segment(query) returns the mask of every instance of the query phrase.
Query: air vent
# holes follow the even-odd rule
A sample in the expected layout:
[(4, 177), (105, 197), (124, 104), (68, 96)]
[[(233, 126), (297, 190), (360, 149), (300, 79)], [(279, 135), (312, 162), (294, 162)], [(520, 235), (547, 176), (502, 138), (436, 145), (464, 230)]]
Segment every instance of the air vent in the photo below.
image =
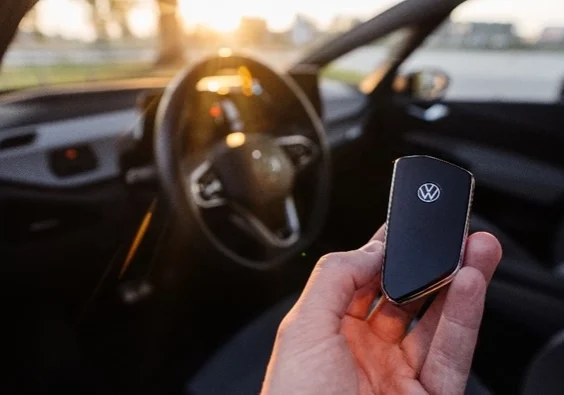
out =
[(31, 144), (35, 140), (36, 136), (35, 132), (27, 133), (15, 136), (5, 138), (0, 141), (0, 151), (3, 150), (11, 149), (20, 147), (25, 146)]

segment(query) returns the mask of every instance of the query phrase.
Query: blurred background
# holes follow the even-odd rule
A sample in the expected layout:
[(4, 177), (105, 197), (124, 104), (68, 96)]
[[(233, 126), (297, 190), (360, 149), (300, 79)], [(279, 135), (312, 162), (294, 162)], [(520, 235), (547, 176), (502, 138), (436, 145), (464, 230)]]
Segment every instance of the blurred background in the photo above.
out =
[[(190, 0), (40, 0), (20, 25), (19, 32), (4, 61), (4, 70), (0, 77), (0, 90), (29, 86), (124, 77), (171, 76), (183, 63), (196, 61), (210, 52), (225, 48), (246, 52), (280, 69), (295, 61), (305, 52), (330, 40), (400, 1), (396, 0), (368, 1), (364, 0), (328, 1), (322, 4), (311, 0), (288, 0), (276, 3), (253, 0), (197, 2)], [(438, 65), (457, 82), (448, 92), (451, 99), (501, 99), (553, 102), (559, 94), (558, 89), (564, 73), (564, 12), (555, 14), (559, 0), (532, 2), (525, 0), (474, 0), (461, 5), (442, 26), (412, 58), (405, 67), (420, 67)], [(352, 52), (323, 71), (325, 76), (357, 84), (385, 58), (394, 41), (393, 35)]]

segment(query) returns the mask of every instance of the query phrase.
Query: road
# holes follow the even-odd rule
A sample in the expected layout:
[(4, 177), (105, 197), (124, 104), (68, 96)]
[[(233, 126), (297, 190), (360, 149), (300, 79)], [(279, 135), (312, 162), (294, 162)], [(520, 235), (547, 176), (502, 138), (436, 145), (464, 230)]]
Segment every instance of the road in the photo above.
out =
[[(479, 51), (439, 50), (427, 49), (418, 52), (404, 65), (403, 70), (412, 70), (430, 67), (442, 69), (451, 77), (451, 86), (448, 94), (449, 98), (486, 99), (500, 99), (534, 101), (553, 101), (558, 97), (560, 86), (564, 78), (564, 53), (550, 52), (507, 51), (503, 52)], [(82, 50), (31, 50), (15, 49), (9, 52), (5, 60), (5, 65), (14, 67), (28, 65), (53, 65), (61, 63), (95, 64), (113, 61), (151, 61), (155, 55), (153, 50), (124, 49), (109, 51), (88, 49)], [(358, 49), (335, 62), (336, 67), (365, 74), (371, 71), (387, 57), (385, 48), (372, 46)], [(300, 58), (300, 52), (296, 50), (247, 50), (250, 54), (277, 68), (283, 68)], [(191, 51), (187, 53), (188, 59), (195, 60), (209, 53), (205, 51)]]

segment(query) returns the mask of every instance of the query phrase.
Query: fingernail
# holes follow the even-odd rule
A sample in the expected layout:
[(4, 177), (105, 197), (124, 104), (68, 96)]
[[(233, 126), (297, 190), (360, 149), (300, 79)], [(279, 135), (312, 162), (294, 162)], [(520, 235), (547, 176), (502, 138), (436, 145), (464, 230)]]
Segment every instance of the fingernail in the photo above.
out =
[(359, 249), (365, 252), (372, 253), (377, 253), (381, 252), (383, 248), (383, 244), (379, 241), (371, 241)]

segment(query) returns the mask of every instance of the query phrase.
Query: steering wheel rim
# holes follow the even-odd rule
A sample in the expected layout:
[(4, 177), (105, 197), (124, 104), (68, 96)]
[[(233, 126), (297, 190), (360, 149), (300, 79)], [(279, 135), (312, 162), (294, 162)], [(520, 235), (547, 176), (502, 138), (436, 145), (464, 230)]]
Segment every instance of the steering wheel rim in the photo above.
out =
[[(184, 68), (173, 80), (166, 89), (157, 109), (154, 147), (156, 163), (162, 186), (172, 207), (178, 215), (181, 223), (190, 235), (194, 235), (194, 227), (198, 228), (204, 237), (199, 239), (198, 244), (200, 248), (207, 248), (206, 242), (231, 260), (245, 267), (260, 270), (268, 270), (283, 264), (303, 251), (315, 239), (322, 229), (328, 208), (328, 198), (330, 190), (330, 153), (325, 132), (320, 119), (307, 97), (294, 81), (288, 77), (275, 72), (265, 65), (253, 59), (243, 56), (234, 55), (229, 57), (210, 57), (194, 66)], [(227, 246), (216, 236), (205, 222), (201, 212), (202, 206), (195, 201), (191, 188), (193, 175), (197, 168), (186, 175), (181, 142), (183, 129), (182, 124), (182, 114), (188, 98), (193, 98), (191, 94), (195, 89), (197, 81), (210, 70), (217, 70), (235, 65), (243, 65), (267, 77), (270, 85), (282, 87), (281, 91), (291, 95), (290, 101), (294, 101), (307, 119), (307, 123), (316, 139), (315, 143), (319, 153), (319, 166), (316, 170), (316, 186), (312, 212), (308, 216), (306, 228), (296, 241), (286, 246), (280, 246), (275, 255), (264, 260), (253, 260), (241, 255)], [(207, 160), (199, 161), (199, 165), (204, 164)], [(283, 146), (279, 139), (276, 144)]]

